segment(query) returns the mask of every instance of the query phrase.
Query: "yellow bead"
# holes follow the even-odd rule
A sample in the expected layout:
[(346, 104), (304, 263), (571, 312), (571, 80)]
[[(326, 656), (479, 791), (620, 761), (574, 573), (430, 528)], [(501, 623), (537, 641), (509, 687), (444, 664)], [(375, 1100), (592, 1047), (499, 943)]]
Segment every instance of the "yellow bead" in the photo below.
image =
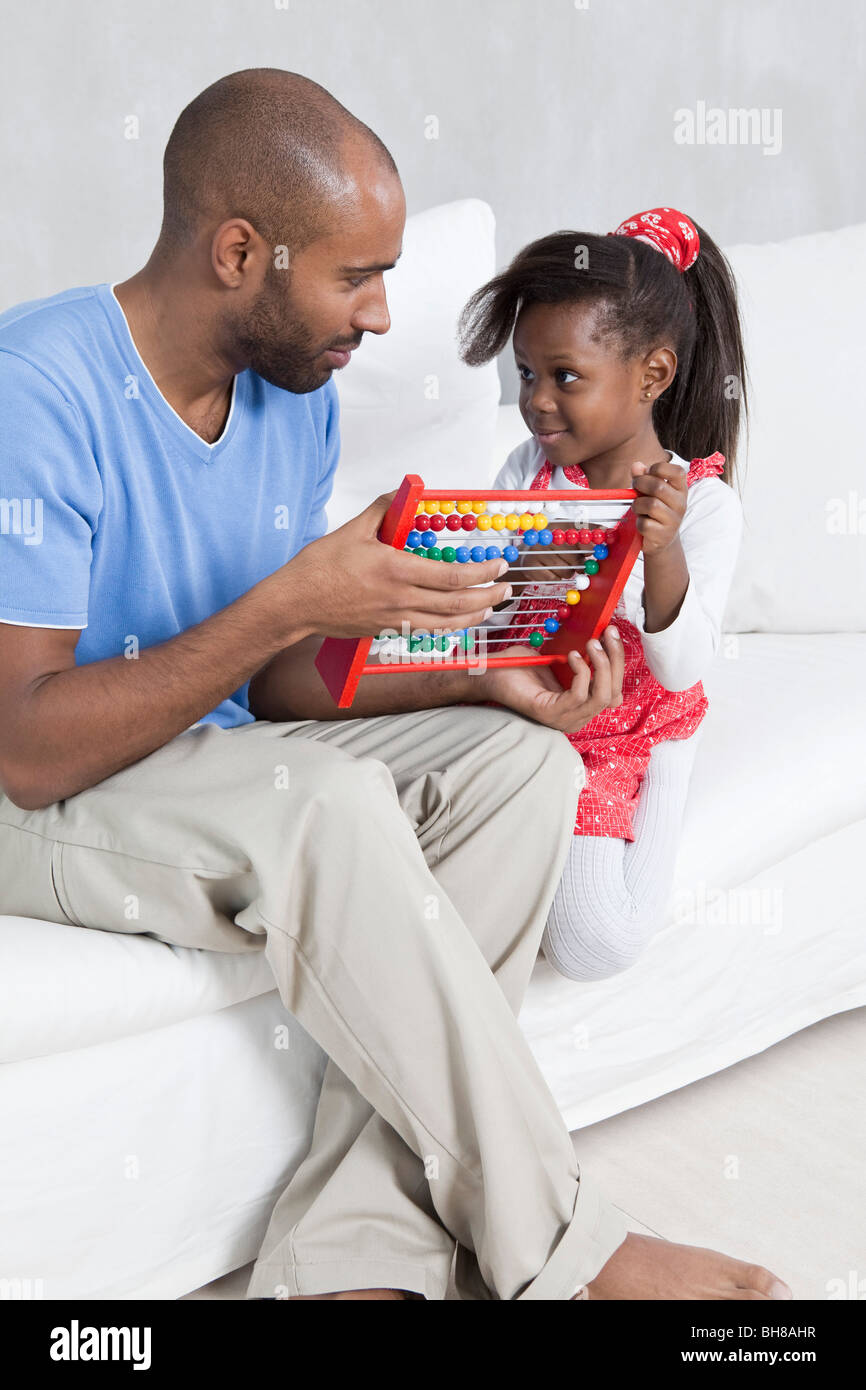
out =
[(455, 509), (455, 501), (441, 501), (439, 505), (440, 512), (447, 515), (453, 513)]
[(566, 602), (570, 605), (579, 604), (581, 596), (579, 590), (569, 590), (566, 594)]
[(424, 503), (425, 511), (429, 514), (437, 514), (440, 510), (440, 505), (438, 501), (433, 500), (429, 500)]
[(489, 515), (478, 515), (477, 529), (483, 531), (491, 529), (492, 519)]
[(527, 530), (532, 528), (534, 518), (532, 514), (525, 512), (519, 518), (519, 526), (521, 530)]
[(494, 530), (499, 531), (503, 530), (506, 525), (506, 518), (500, 514), (492, 516), (492, 526)]
[(463, 500), (457, 502), (457, 512), (462, 515), (468, 514), (473, 511), (472, 502)]
[(471, 510), (472, 509), (473, 513), (480, 514), (486, 512), (487, 505), (485, 501), (473, 501)]
[(512, 512), (505, 517), (505, 522), (506, 528), (510, 531), (515, 531), (519, 529), (520, 525), (520, 519), (518, 515)]
[(546, 528), (547, 524), (547, 519), (545, 515), (538, 513), (533, 518), (533, 527), (537, 530), (542, 530)]

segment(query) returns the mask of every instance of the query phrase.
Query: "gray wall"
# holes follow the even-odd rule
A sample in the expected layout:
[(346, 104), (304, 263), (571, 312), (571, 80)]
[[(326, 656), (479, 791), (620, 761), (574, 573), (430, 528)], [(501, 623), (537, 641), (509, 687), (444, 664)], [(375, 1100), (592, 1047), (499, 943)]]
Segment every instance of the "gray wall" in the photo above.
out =
[[(856, 0), (481, 0), (97, 0), (2, 0), (3, 51), (0, 60), (0, 167), (3, 192), (0, 308), (73, 285), (126, 277), (146, 259), (160, 223), (160, 155), (175, 117), (188, 100), (216, 77), (241, 67), (267, 65), (295, 69), (321, 82), (382, 135), (403, 172), (411, 211), (467, 195), (484, 197), (497, 212), (499, 260), (507, 260), (526, 240), (563, 226), (604, 232), (638, 209), (666, 203), (689, 210), (720, 242), (766, 241), (866, 220), (864, 61), (866, 8)], [(708, 107), (781, 110), (781, 150), (765, 155), (762, 143), (682, 144), (675, 141), (675, 110)], [(507, 399), (514, 396), (513, 369), (503, 364)], [(138, 139), (126, 138), (129, 116), (138, 119)], [(431, 115), (439, 121), (438, 139), (427, 139)]]

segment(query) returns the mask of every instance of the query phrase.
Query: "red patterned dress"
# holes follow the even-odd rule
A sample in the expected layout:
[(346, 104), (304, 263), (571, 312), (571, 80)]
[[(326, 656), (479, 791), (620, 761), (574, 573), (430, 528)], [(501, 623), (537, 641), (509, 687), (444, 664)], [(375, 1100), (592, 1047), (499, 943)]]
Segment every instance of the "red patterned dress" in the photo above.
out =
[[(667, 739), (687, 739), (697, 730), (709, 706), (701, 681), (685, 691), (668, 691), (655, 679), (645, 660), (639, 630), (624, 616), (622, 599), (613, 620), (623, 640), (625, 664), (621, 706), (602, 711), (578, 732), (566, 736), (583, 759), (587, 780), (579, 799), (574, 834), (634, 840), (633, 823), (640, 787), (654, 744)], [(717, 452), (707, 458), (691, 460), (687, 480), (688, 487), (700, 479), (722, 474), (725, 458)], [(515, 611), (512, 627), (518, 642), (530, 631), (518, 618), (539, 609), (549, 608), (550, 599), (532, 597), (528, 592)], [(546, 461), (530, 485), (530, 490), (549, 488), (554, 469)], [(562, 470), (576, 488), (589, 488), (589, 482), (579, 466)]]

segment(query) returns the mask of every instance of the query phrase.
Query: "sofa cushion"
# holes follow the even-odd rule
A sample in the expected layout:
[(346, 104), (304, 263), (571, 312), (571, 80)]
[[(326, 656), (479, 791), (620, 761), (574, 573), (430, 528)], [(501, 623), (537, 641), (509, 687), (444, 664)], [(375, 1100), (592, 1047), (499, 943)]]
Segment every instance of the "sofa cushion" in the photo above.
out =
[(489, 205), (474, 198), (432, 208), (407, 219), (401, 259), (385, 279), (393, 327), (383, 336), (368, 334), (348, 369), (336, 374), (341, 406), (342, 454), (327, 515), (331, 530), (364, 509), (382, 492), (396, 488), (406, 473), (418, 473), (429, 486), (451, 486), (463, 479), (478, 482), (485, 474), (493, 446), (500, 383), (495, 362), (483, 368), (469, 368), (459, 360), (455, 331), (459, 313), (470, 294), (495, 272), (495, 221)]

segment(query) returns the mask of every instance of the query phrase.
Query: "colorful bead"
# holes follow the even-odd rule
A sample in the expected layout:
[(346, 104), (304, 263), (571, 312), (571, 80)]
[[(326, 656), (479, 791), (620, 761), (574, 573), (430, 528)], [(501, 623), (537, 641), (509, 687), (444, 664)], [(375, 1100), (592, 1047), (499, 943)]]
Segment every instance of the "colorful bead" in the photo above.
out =
[(427, 554), (429, 559), (442, 560), (442, 551), (437, 547), (428, 548)]
[(554, 529), (552, 532), (552, 543), (557, 546), (564, 546), (566, 539), (566, 533), (560, 529)]
[(573, 587), (579, 590), (584, 591), (590, 587), (590, 580), (586, 575), (580, 574), (573, 579)]
[(537, 648), (543, 645), (544, 639), (544, 634), (538, 631), (534, 631), (529, 638), (530, 645)]
[(607, 558), (609, 553), (606, 545), (599, 544), (594, 547), (594, 558), (600, 561)]
[(488, 561), (501, 558), (501, 551), (499, 547), (495, 546), (488, 546), (485, 552), (485, 556)]
[(430, 515), (439, 513), (440, 507), (439, 501), (429, 500), (424, 503), (424, 511)]
[(592, 531), (586, 528), (583, 528), (578, 531), (578, 540), (580, 544), (587, 545), (591, 543), (592, 539)]
[(538, 544), (539, 538), (538, 532), (533, 529), (527, 529), (523, 535), (523, 541), (526, 546), (532, 547)]
[(413, 550), (413, 554), (422, 556), (426, 557), (427, 551), (425, 547), (421, 544)]
[(574, 546), (578, 544), (579, 534), (577, 530), (572, 528), (567, 530), (565, 533), (565, 540), (567, 545)]
[(421, 532), (417, 530), (412, 530), (407, 537), (407, 547), (414, 550), (418, 546), (421, 544), (422, 538)]
[(420, 531), (425, 531), (429, 529), (430, 523), (430, 518), (425, 514), (423, 513), (416, 516), (414, 523), (415, 530)]
[(544, 530), (547, 526), (547, 519), (544, 514), (538, 513), (533, 518), (533, 527), (537, 530)]
[(455, 561), (456, 557), (456, 551), (453, 547), (447, 546), (442, 549), (441, 553), (443, 561), (451, 563)]
[(561, 606), (556, 611), (556, 619), (561, 623), (568, 617), (569, 611), (567, 606)]
[(540, 545), (547, 546), (553, 544), (553, 534), (550, 530), (545, 528), (538, 532), (538, 540)]
[(519, 516), (519, 525), (520, 529), (525, 531), (532, 527), (533, 523), (533, 515), (527, 512), (525, 512)]
[(457, 562), (462, 563), (466, 563), (470, 561), (471, 555), (470, 549), (465, 546), (457, 547), (455, 554)]
[(496, 514), (491, 519), (493, 529), (499, 531), (505, 529), (506, 525), (505, 517), (500, 514)]
[(440, 531), (446, 528), (446, 519), (440, 512), (430, 517), (430, 526), (433, 531)]
[(446, 517), (446, 526), (449, 530), (454, 531), (461, 529), (462, 523), (461, 515), (454, 513)]
[(580, 600), (580, 593), (575, 589), (571, 589), (566, 594), (566, 602), (570, 605), (577, 604)]
[(486, 558), (486, 553), (484, 548), (480, 546), (477, 546), (471, 549), (471, 558), (474, 563), (483, 562)]
[(519, 557), (519, 550), (513, 545), (507, 545), (503, 551), (503, 556), (509, 563), (513, 563), (517, 561)]
[(602, 529), (597, 529), (591, 532), (591, 539), (594, 544), (603, 544), (606, 538), (606, 532)]
[(472, 513), (479, 514), (486, 512), (487, 504), (485, 501), (472, 501)]
[(433, 652), (434, 646), (434, 638), (429, 633), (422, 638), (421, 645), (421, 650), (425, 653)]
[(598, 573), (599, 569), (599, 564), (597, 560), (590, 559), (585, 562), (584, 568), (587, 575), (594, 575)]
[(505, 520), (506, 528), (510, 531), (517, 531), (520, 527), (520, 517), (515, 513), (511, 512), (506, 515)]
[(440, 512), (447, 515), (455, 513), (455, 501), (440, 501)]
[(477, 525), (477, 517), (470, 512), (462, 516), (462, 528), (468, 531), (474, 530)]
[(428, 530), (422, 534), (422, 545), (428, 548), (435, 547), (436, 543), (436, 536), (434, 532)]
[(470, 501), (462, 500), (457, 502), (457, 511), (461, 516), (472, 512), (472, 504)]
[(559, 630), (560, 624), (555, 618), (549, 618), (545, 620), (544, 625), (545, 631), (550, 634), (553, 634)]
[(477, 524), (479, 530), (486, 530), (490, 529), (492, 522), (492, 518), (487, 515), (478, 515)]
[(451, 644), (450, 640), (448, 636), (441, 636), (434, 640), (436, 649), (442, 652), (446, 652), (450, 650)]

